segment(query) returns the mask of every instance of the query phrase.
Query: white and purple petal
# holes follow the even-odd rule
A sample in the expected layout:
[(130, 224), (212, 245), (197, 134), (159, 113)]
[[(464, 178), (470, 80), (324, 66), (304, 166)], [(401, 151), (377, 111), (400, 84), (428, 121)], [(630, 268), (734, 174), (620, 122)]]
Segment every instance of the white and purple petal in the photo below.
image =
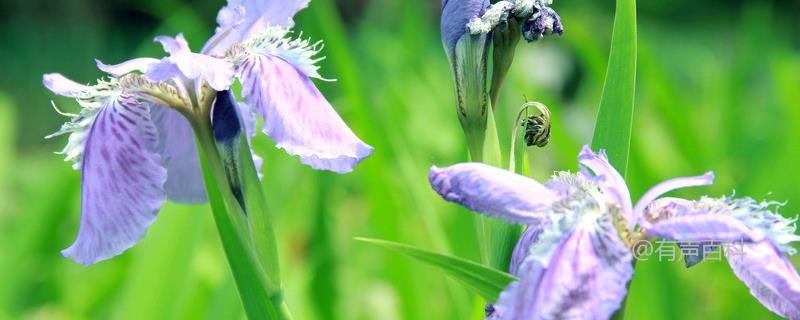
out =
[(63, 96), (75, 98), (81, 93), (87, 91), (88, 87), (71, 80), (58, 73), (53, 73), (51, 74), (45, 74), (43, 77), (43, 83), (45, 87), (54, 93)]
[(766, 240), (754, 243), (748, 243), (734, 244), (726, 250), (725, 254), (734, 272), (750, 289), (751, 294), (767, 308), (782, 317), (790, 319), (800, 319), (800, 277), (794, 267), (782, 252), (769, 241)]
[(73, 168), (77, 170), (81, 168), (84, 146), (90, 129), (97, 114), (107, 100), (118, 94), (115, 83), (102, 81), (93, 86), (87, 86), (79, 84), (59, 74), (46, 74), (43, 78), (43, 82), (46, 87), (56, 94), (73, 98), (81, 105), (81, 111), (77, 114), (71, 114), (62, 112), (53, 104), (56, 111), (63, 115), (71, 117), (70, 121), (63, 124), (59, 131), (47, 136), (48, 139), (54, 137), (67, 134), (69, 135), (68, 142), (64, 149), (57, 153), (66, 155), (65, 161), (73, 161)]
[(208, 41), (201, 52), (209, 54), (218, 54), (222, 53), (234, 44), (243, 42), (272, 26), (290, 28), (294, 26), (293, 16), (308, 5), (310, 0), (229, 0), (227, 5), (220, 10), (217, 16), (218, 26), (214, 35)]
[(136, 71), (144, 73), (148, 72), (152, 66), (159, 62), (159, 59), (145, 57), (140, 58), (136, 58), (114, 65), (108, 65), (103, 63), (99, 60), (96, 60), (96, 64), (99, 69), (115, 77), (119, 77), (126, 74)]
[(683, 177), (670, 179), (660, 183), (648, 190), (637, 202), (633, 210), (634, 218), (639, 219), (643, 217), (644, 210), (654, 201), (659, 197), (671, 191), (678, 189), (690, 187), (712, 185), (715, 177), (713, 172), (708, 172), (703, 175), (691, 177)]
[(158, 142), (154, 150), (161, 155), (163, 164), (167, 171), (168, 177), (164, 187), (168, 198), (173, 201), (184, 203), (204, 203), (207, 199), (205, 187), (193, 130), (187, 119), (176, 110), (158, 105), (152, 105), (150, 111), (151, 117), (158, 134)]
[(188, 42), (185, 38), (181, 32), (174, 38), (167, 36), (156, 36), (154, 39), (155, 42), (159, 42), (162, 46), (165, 52), (169, 53), (171, 55), (175, 55), (177, 54), (191, 52)]
[(511, 275), (518, 276), (520, 267), (527, 257), (531, 247), (537, 243), (543, 230), (542, 226), (538, 225), (530, 225), (525, 230), (520, 237), (512, 253), (511, 260), (509, 264), (509, 272)]
[(157, 82), (175, 79), (204, 80), (207, 84), (217, 91), (227, 90), (233, 82), (235, 72), (232, 63), (226, 60), (203, 54), (195, 53), (191, 52), (185, 39), (180, 33), (176, 38), (161, 36), (155, 38), (156, 41), (161, 43), (164, 48), (171, 56), (161, 59), (160, 62), (150, 65), (145, 75), (150, 81)]
[(429, 176), (429, 180), (434, 190), (447, 201), (458, 203), (473, 211), (518, 224), (540, 224), (547, 218), (548, 207), (557, 200), (556, 196), (541, 184), (529, 178), (501, 169), (479, 163), (462, 163), (443, 168), (431, 167)]
[(519, 272), (520, 281), (511, 284), (503, 292), (494, 307), (495, 313), (491, 319), (518, 320), (571, 319), (609, 319), (620, 306), (627, 293), (626, 287), (632, 276), (633, 271), (631, 254), (612, 227), (598, 228), (600, 225), (581, 223), (564, 236), (554, 249), (543, 249), (551, 252), (545, 257), (538, 256), (533, 251)]
[(705, 212), (676, 216), (650, 224), (642, 225), (648, 235), (676, 241), (759, 241), (765, 237), (764, 233), (758, 230), (752, 230), (746, 225), (734, 217), (729, 215), (719, 214), (712, 212)]
[(86, 141), (82, 164), (82, 192), (80, 229), (76, 241), (61, 253), (85, 266), (116, 256), (132, 246), (144, 237), (147, 229), (153, 222), (159, 209), (165, 200), (164, 184), (166, 180), (166, 170), (162, 167), (160, 156), (155, 150), (157, 134), (150, 117), (148, 108), (131, 99), (108, 98), (95, 117)]
[(578, 158), (580, 164), (590, 169), (594, 174), (597, 179), (594, 179), (603, 192), (613, 199), (622, 209), (622, 213), (628, 223), (628, 227), (632, 228), (636, 222), (633, 214), (632, 203), (629, 190), (625, 181), (621, 174), (611, 165), (603, 149), (598, 153), (593, 152), (589, 146), (585, 145), (581, 151)]
[(365, 144), (354, 134), (312, 82), (309, 77), (284, 60), (276, 57), (264, 55), (249, 55), (238, 66), (239, 78), (243, 85), (242, 94), (245, 103), (264, 118), (263, 132), (276, 142), (277, 147), (301, 158), (301, 162), (314, 168), (342, 173), (351, 172), (358, 163), (371, 154), (373, 148)]

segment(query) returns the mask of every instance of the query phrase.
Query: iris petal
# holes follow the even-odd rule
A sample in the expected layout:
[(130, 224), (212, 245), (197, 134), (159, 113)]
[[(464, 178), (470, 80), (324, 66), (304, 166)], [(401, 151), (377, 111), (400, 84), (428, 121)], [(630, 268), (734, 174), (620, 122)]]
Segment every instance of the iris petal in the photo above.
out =
[(503, 292), (494, 307), (496, 312), (491, 319), (519, 320), (570, 319), (608, 319), (619, 307), (627, 292), (626, 286), (632, 276), (632, 257), (628, 249), (616, 234), (613, 227), (597, 228), (582, 223), (562, 238), (548, 258), (543, 260), (533, 254), (524, 263), (519, 273), (522, 280), (511, 284)]
[(282, 59), (266, 55), (250, 55), (238, 65), (239, 77), (243, 86), (242, 93), (245, 103), (264, 118), (263, 132), (275, 141), (277, 147), (301, 158), (301, 162), (314, 168), (342, 173), (351, 172), (358, 163), (371, 154), (373, 148), (362, 142), (350, 129), (316, 87), (309, 77)]
[(43, 77), (43, 85), (51, 91), (59, 95), (75, 98), (82, 92), (88, 89), (88, 87), (84, 85), (80, 84), (69, 79), (60, 74), (56, 73), (46, 74)]
[(99, 60), (96, 60), (97, 68), (115, 77), (119, 77), (126, 74), (136, 71), (144, 73), (148, 71), (153, 65), (159, 62), (158, 59), (146, 57), (136, 58), (114, 65), (108, 65), (103, 63)]
[(714, 175), (712, 172), (708, 172), (700, 176), (675, 178), (667, 180), (656, 185), (646, 192), (639, 200), (633, 210), (635, 219), (641, 218), (646, 207), (660, 196), (666, 193), (677, 189), (698, 186), (704, 186), (713, 184), (714, 179)]
[(579, 163), (593, 171), (596, 176), (603, 178), (597, 180), (599, 187), (610, 197), (611, 197), (621, 206), (623, 214), (628, 222), (630, 229), (636, 222), (633, 216), (632, 204), (628, 187), (620, 173), (611, 165), (603, 149), (598, 153), (593, 152), (589, 146), (585, 144), (579, 155)]
[(531, 225), (526, 228), (519, 239), (512, 253), (511, 260), (509, 264), (509, 273), (518, 277), (520, 267), (528, 255), (531, 247), (537, 243), (543, 230), (542, 226), (536, 225)]
[(158, 142), (155, 149), (161, 156), (164, 166), (169, 174), (164, 188), (170, 200), (183, 203), (203, 203), (207, 200), (205, 188), (196, 145), (193, 130), (187, 119), (173, 109), (162, 106), (153, 106), (150, 111), (151, 117), (158, 133)]
[(211, 37), (201, 52), (208, 54), (218, 54), (222, 53), (235, 43), (240, 43), (246, 40), (271, 26), (276, 26), (290, 28), (294, 25), (293, 16), (308, 5), (309, 0), (229, 0), (227, 5), (220, 10), (217, 16), (217, 21), (219, 25), (216, 30), (215, 35)]
[(650, 224), (648, 223), (645, 228), (648, 235), (678, 241), (759, 241), (764, 238), (764, 233), (757, 230), (752, 230), (738, 219), (730, 215), (705, 212), (693, 214), (676, 216)]
[(431, 167), (429, 180), (434, 190), (446, 200), (460, 204), (471, 210), (493, 217), (502, 219), (517, 224), (538, 224), (546, 220), (547, 208), (552, 202), (557, 200), (555, 196), (541, 184), (529, 178), (501, 169), (479, 163), (463, 163), (444, 168)]
[(737, 244), (733, 245), (734, 250), (726, 249), (725, 254), (734, 272), (750, 289), (751, 294), (770, 310), (783, 317), (791, 319), (800, 319), (800, 277), (795, 269), (785, 255), (769, 241), (765, 240), (761, 242)]
[(229, 61), (206, 55), (191, 52), (186, 41), (180, 33), (176, 38), (164, 36), (159, 36), (154, 39), (161, 43), (164, 48), (170, 55), (159, 62), (150, 66), (149, 70), (145, 73), (146, 77), (152, 81), (156, 82), (169, 80), (175, 78), (184, 78), (194, 80), (201, 79), (207, 82), (213, 88), (217, 91), (227, 90), (233, 82), (234, 70), (233, 66)]
[(162, 167), (160, 157), (154, 148), (157, 140), (157, 134), (150, 117), (148, 107), (128, 99), (108, 99), (95, 118), (87, 138), (82, 163), (82, 196), (80, 229), (76, 241), (68, 248), (62, 251), (62, 254), (86, 266), (116, 256), (132, 246), (143, 238), (148, 227), (155, 220), (157, 212), (165, 200), (164, 184), (166, 180), (166, 170)]

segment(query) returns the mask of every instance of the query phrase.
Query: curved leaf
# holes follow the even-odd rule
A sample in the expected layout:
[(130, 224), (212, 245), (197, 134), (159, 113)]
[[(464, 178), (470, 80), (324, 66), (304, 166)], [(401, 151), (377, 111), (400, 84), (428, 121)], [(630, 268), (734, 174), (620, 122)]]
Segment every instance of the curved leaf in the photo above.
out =
[(496, 301), (503, 289), (512, 282), (518, 280), (516, 277), (501, 271), (481, 265), (477, 263), (457, 257), (445, 255), (414, 247), (409, 245), (383, 240), (364, 238), (356, 238), (356, 240), (376, 245), (399, 253), (412, 258), (416, 260), (438, 268), (465, 285), (477, 294), (489, 301)]

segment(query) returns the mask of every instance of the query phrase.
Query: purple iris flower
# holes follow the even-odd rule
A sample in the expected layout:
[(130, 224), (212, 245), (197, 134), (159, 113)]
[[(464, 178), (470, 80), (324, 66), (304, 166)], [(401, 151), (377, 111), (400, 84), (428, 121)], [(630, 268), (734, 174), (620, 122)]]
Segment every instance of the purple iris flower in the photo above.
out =
[(633, 274), (634, 247), (642, 241), (658, 237), (683, 243), (694, 241), (714, 242), (739, 241), (745, 245), (741, 259), (726, 251), (732, 268), (760, 302), (775, 313), (788, 318), (800, 318), (800, 277), (785, 256), (794, 252), (789, 243), (800, 239), (795, 233), (794, 221), (784, 218), (770, 210), (772, 203), (759, 203), (749, 199), (703, 199), (696, 201), (660, 197), (666, 193), (679, 188), (710, 185), (715, 177), (710, 172), (701, 176), (670, 179), (653, 187), (634, 205), (622, 176), (612, 167), (603, 151), (595, 153), (586, 146), (578, 157), (582, 170), (578, 173), (560, 172), (544, 184), (514, 173), (479, 163), (463, 163), (444, 168), (433, 167), (430, 172), (430, 184), (442, 198), (488, 216), (527, 226), (512, 255), (509, 271), (521, 279), (507, 286), (494, 305), (487, 308), (487, 319), (608, 319), (614, 314), (627, 294), (626, 286)]
[[(373, 151), (352, 132), (312, 82), (312, 78), (323, 79), (317, 72), (321, 44), (290, 37), (294, 14), (308, 5), (308, 0), (231, 0), (218, 13), (216, 31), (199, 53), (192, 52), (181, 33), (176, 38), (161, 36), (155, 38), (169, 55), (163, 58), (137, 58), (112, 66), (97, 61), (98, 68), (110, 76), (94, 85), (82, 85), (57, 74), (46, 74), (43, 81), (45, 86), (54, 93), (76, 99), (82, 110), (77, 114), (64, 114), (73, 118), (52, 136), (69, 134), (68, 144), (62, 152), (82, 173), (81, 223), (77, 239), (63, 254), (84, 265), (89, 265), (122, 253), (141, 239), (166, 199), (186, 203), (203, 203), (206, 196), (192, 128), (210, 123), (214, 106), (234, 107), (246, 130), (248, 140), (255, 134), (256, 115), (263, 119), (263, 132), (289, 153), (300, 157), (301, 162), (316, 169), (345, 173), (350, 171)], [(237, 103), (229, 91), (235, 77), (241, 81), (243, 102)], [(261, 159), (254, 157), (257, 166)], [(231, 114), (229, 109), (221, 114)]]

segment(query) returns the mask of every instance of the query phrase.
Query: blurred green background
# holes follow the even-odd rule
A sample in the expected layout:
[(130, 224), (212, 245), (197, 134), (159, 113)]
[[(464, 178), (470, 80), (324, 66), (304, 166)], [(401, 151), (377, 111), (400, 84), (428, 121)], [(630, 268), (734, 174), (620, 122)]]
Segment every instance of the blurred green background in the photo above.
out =
[[(426, 266), (351, 239), (360, 235), (404, 242), (473, 259), (478, 257), (472, 213), (439, 199), (426, 183), (428, 166), (452, 164), (466, 159), (465, 143), (455, 113), (449, 67), (439, 39), (439, 0), (315, 0), (297, 18), (297, 29), (326, 43), (321, 74), (339, 81), (318, 84), (354, 131), (377, 151), (350, 175), (315, 172), (276, 148), (261, 135), (254, 146), (265, 159), (264, 188), (277, 222), (287, 298), (297, 319), (475, 319), (483, 307), (465, 288)], [(143, 241), (122, 255), (86, 269), (58, 254), (74, 240), (78, 228), (80, 175), (52, 151), (61, 150), (66, 138), (43, 140), (65, 120), (50, 108), (50, 99), (69, 111), (78, 105), (48, 93), (41, 84), (41, 74), (58, 71), (85, 84), (102, 75), (94, 67), (94, 57), (113, 64), (140, 55), (162, 56), (153, 35), (184, 33), (196, 51), (213, 31), (216, 12), (224, 1), (137, 0), (5, 0), (0, 3), (0, 189), (0, 319), (232, 319), (244, 317), (208, 207), (167, 204)], [(635, 197), (662, 179), (714, 170), (718, 178), (714, 187), (677, 192), (681, 196), (736, 194), (790, 201), (781, 212), (790, 217), (800, 212), (798, 159), (800, 155), (800, 32), (798, 1), (673, 0), (639, 2), (639, 78), (629, 181)], [(514, 114), (525, 96), (546, 103), (554, 113), (553, 141), (546, 149), (530, 150), (532, 175), (542, 179), (557, 169), (575, 170), (578, 147), (589, 142), (605, 70), (613, 16), (613, 1), (555, 1), (566, 26), (565, 37), (520, 46), (497, 110), (502, 140), (507, 145)], [(628, 306), (628, 319), (767, 319), (776, 318), (753, 298), (724, 262), (709, 261), (687, 271), (681, 263), (650, 260), (637, 265)]]

